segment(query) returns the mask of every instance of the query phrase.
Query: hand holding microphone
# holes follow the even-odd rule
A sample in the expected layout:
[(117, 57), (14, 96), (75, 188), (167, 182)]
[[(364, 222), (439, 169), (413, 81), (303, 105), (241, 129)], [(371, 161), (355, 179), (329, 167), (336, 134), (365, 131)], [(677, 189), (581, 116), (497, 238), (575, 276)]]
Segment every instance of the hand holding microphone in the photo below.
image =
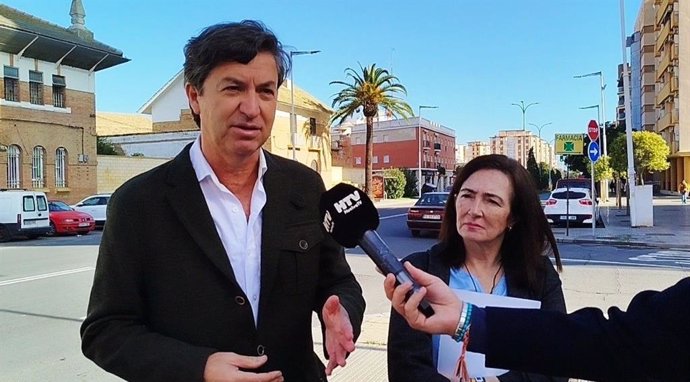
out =
[[(324, 193), (320, 201), (320, 207), (323, 217), (323, 225), (326, 231), (341, 245), (348, 248), (352, 248), (359, 245), (385, 275), (389, 273), (394, 274), (397, 284), (412, 283), (412, 288), (408, 294), (418, 291), (420, 287), (391, 251), (375, 230), (379, 223), (378, 213), (372, 202), (364, 192), (351, 185), (340, 183)], [(426, 299), (422, 300), (417, 308), (427, 317), (433, 316), (434, 311)]]

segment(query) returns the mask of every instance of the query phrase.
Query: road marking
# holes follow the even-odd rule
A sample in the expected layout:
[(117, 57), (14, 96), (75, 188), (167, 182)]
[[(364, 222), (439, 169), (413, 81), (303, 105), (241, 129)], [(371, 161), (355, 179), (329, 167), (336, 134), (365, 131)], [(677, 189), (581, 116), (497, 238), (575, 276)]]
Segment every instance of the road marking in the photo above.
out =
[(82, 267), (84, 268), (79, 268), (49, 273), (26, 277), (8, 280), (0, 282), (0, 286), (10, 285), (25, 282), (38, 280), (48, 278), (66, 275), (83, 272), (92, 271), (96, 268), (92, 267)]
[(383, 217), (380, 217), (379, 220), (384, 220), (392, 218), (400, 217), (405, 216), (407, 216), (407, 213), (402, 213), (404, 214), (391, 215)]
[(649, 263), (645, 264), (629, 262), (611, 261), (600, 260), (580, 259), (574, 259), (562, 258), (562, 262), (569, 262), (588, 263), (597, 264), (620, 265), (627, 266), (646, 267), (669, 268), (687, 270), (689, 267), (681, 265), (677, 266), (666, 264), (667, 265)]
[(630, 258), (630, 260), (646, 262), (672, 262), (676, 264), (683, 265), (690, 265), (690, 252), (685, 251), (665, 250), (664, 250), (636, 256)]

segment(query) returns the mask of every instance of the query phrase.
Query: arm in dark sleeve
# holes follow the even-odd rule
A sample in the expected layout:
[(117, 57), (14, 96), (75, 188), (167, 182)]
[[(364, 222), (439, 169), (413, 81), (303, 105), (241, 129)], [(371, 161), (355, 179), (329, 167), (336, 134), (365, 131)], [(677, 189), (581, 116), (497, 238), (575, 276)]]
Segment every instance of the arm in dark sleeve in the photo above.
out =
[[(565, 313), (566, 309), (561, 280), (559, 276), (548, 257), (544, 257), (545, 273), (542, 290), (539, 298), (541, 302), (541, 310), (560, 312)], [(567, 382), (569, 378), (561, 377), (549, 376), (541, 374), (529, 373), (516, 370), (512, 370), (507, 373), (498, 377), (499, 381), (504, 382)]]
[[(448, 382), (447, 378), (438, 373), (436, 365), (434, 361), (432, 336), (423, 332), (412, 329), (403, 317), (391, 308), (387, 346), (388, 376), (389, 381), (412, 382), (422, 381), (427, 382)], [(409, 261), (417, 268), (428, 271), (429, 253), (420, 252), (410, 255), (401, 261)]]
[(109, 202), (107, 223), (102, 237), (86, 319), (81, 326), (82, 352), (102, 368), (127, 380), (150, 381), (201, 381), (207, 359), (215, 350), (186, 343), (151, 331), (147, 328), (145, 316), (145, 297), (141, 292), (144, 281), (144, 272), (142, 264), (143, 242), (137, 239), (145, 236), (136, 223), (147, 220), (133, 214), (137, 207), (131, 200), (123, 200), (117, 192)]
[(675, 285), (661, 292), (647, 291), (640, 293), (634, 297), (626, 313), (614, 307), (609, 309), (609, 319), (605, 318), (601, 310), (593, 308), (585, 308), (568, 315), (557, 312), (493, 308), (486, 308), (486, 366), (530, 371), (553, 375), (564, 375), (595, 380), (661, 380), (678, 381), (690, 379), (690, 324), (690, 278), (686, 278)]
[[(333, 295), (338, 295), (341, 304), (348, 313), (355, 341), (360, 335), (364, 312), (366, 306), (361, 287), (355, 278), (346, 259), (344, 249), (330, 235), (326, 235), (321, 245), (319, 272), (316, 303), (314, 310), (321, 321), (322, 333), (325, 337), (325, 327), (322, 316), (322, 308), (328, 298)], [(323, 183), (318, 177), (319, 197), (325, 190)], [(324, 340), (324, 355), (328, 356)], [(314, 205), (318, 206), (318, 199)]]
[(433, 351), (432, 336), (423, 332), (410, 328), (404, 318), (398, 314), (395, 310), (391, 309), (387, 345), (388, 381), (403, 382), (407, 381), (414, 382), (418, 381), (431, 382), (448, 382), (447, 378), (438, 373), (433, 358)]

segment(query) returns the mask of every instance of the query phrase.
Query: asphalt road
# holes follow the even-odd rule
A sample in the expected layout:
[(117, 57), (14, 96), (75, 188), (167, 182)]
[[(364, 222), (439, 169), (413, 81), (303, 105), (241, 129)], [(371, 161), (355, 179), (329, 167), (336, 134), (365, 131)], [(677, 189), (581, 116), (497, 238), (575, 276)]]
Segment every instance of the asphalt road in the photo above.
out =
[[(79, 328), (85, 314), (101, 232), (96, 231), (84, 236), (42, 238), (35, 240), (21, 240), (0, 244), (0, 381), (114, 381), (119, 379), (104, 372), (82, 356), (80, 351)], [(565, 264), (624, 265), (634, 267), (656, 267), (690, 269), (690, 251), (656, 251), (652, 249), (590, 245), (562, 244), (560, 248)], [(404, 209), (382, 209), (379, 233), (397, 256), (402, 257), (410, 253), (427, 249), (437, 240), (431, 235), (413, 239), (405, 225)], [(374, 265), (360, 249), (347, 249), (348, 259), (364, 290), (368, 303), (367, 314), (385, 313), (390, 309), (382, 290), (382, 277), (374, 271)]]

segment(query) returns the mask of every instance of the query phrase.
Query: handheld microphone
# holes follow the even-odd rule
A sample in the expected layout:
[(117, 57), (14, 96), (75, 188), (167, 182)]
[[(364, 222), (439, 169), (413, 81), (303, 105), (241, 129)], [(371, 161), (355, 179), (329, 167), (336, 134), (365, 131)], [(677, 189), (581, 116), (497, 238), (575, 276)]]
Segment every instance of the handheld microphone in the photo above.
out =
[[(392, 253), (390, 249), (375, 230), (379, 224), (379, 218), (378, 213), (372, 202), (364, 192), (351, 185), (340, 183), (324, 193), (320, 200), (320, 210), (323, 216), (323, 225), (326, 231), (341, 245), (348, 248), (353, 248), (358, 244), (384, 274), (392, 273), (395, 277), (398, 284), (409, 282), (414, 286), (410, 293), (419, 290), (419, 286), (396, 257)], [(427, 318), (435, 313), (427, 300), (423, 299), (418, 308)]]

